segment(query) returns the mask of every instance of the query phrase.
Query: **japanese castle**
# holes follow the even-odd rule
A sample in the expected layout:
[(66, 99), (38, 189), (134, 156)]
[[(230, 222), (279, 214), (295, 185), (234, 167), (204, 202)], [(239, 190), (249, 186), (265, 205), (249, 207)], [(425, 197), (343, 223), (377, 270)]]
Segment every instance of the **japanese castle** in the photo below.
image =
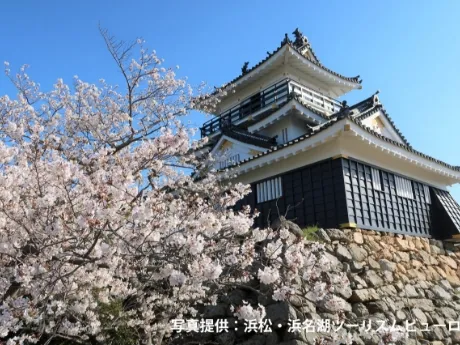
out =
[(202, 126), (200, 135), (209, 137), (208, 149), (216, 158), (215, 169), (220, 170), (233, 169), (236, 181), (251, 184), (252, 192), (237, 206), (248, 205), (260, 212), (255, 225), (262, 227), (282, 215), (302, 226), (317, 225), (321, 227), (359, 228), (460, 241), (460, 207), (448, 192), (447, 187), (460, 181), (460, 167), (451, 165), (415, 150), (398, 129), (386, 111), (376, 93), (353, 106), (335, 99), (349, 92), (363, 88), (359, 77), (346, 77), (324, 66), (318, 58), (306, 37), (296, 28), (293, 41), (286, 35), (280, 46), (252, 68), (245, 63), (242, 74), (227, 84), (232, 90), (221, 101), (214, 117)]

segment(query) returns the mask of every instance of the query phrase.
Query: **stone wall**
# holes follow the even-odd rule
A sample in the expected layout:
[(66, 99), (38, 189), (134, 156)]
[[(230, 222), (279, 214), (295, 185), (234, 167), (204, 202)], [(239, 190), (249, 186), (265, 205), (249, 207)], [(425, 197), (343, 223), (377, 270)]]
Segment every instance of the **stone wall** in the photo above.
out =
[[(416, 332), (409, 333), (410, 337), (401, 344), (460, 344), (460, 332), (448, 331), (448, 321), (460, 321), (460, 252), (452, 244), (423, 238), (372, 231), (354, 230), (320, 229), (317, 233), (320, 240), (325, 243), (329, 256), (333, 263), (333, 270), (346, 273), (351, 287), (338, 288), (335, 293), (342, 303), (347, 324), (373, 323), (374, 330), (380, 319), (406, 327), (406, 321), (411, 322), (416, 321)], [(306, 298), (291, 300), (290, 304), (274, 302), (250, 290), (236, 290), (221, 298), (218, 305), (206, 307), (202, 316), (206, 318), (227, 319), (230, 325), (238, 325), (229, 310), (229, 304), (239, 305), (243, 300), (264, 305), (267, 311), (267, 318), (271, 319), (274, 325), (283, 325), (272, 333), (256, 334), (246, 334), (240, 325), (237, 330), (207, 336), (214, 344), (231, 345), (297, 345), (314, 344), (319, 334), (306, 332), (294, 333), (286, 331), (288, 319), (334, 319), (335, 305), (316, 305)], [(382, 337), (373, 332), (362, 332), (358, 335), (358, 329), (348, 327), (349, 333), (354, 334), (354, 345), (377, 345)]]
[[(406, 327), (406, 320), (417, 320), (417, 332), (411, 332), (411, 337), (406, 344), (450, 344), (460, 344), (460, 332), (448, 332), (448, 321), (460, 321), (460, 252), (453, 244), (424, 238), (372, 231), (328, 229), (319, 231), (318, 235), (327, 243), (328, 251), (340, 261), (342, 271), (346, 272), (351, 284), (352, 292), (347, 300), (353, 311), (347, 316), (351, 319), (388, 319)], [(364, 344), (378, 344), (377, 338), (373, 339), (362, 339)], [(427, 323), (429, 330), (424, 332)]]

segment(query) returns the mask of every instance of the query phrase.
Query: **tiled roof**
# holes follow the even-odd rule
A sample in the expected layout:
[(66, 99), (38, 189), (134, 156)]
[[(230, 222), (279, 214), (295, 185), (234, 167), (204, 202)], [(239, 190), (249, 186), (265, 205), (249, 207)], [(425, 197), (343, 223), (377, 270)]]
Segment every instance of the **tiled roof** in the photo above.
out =
[(301, 100), (300, 97), (292, 97), (290, 94), (287, 101), (280, 104), (275, 108), (271, 108), (256, 116), (246, 122), (248, 126), (249, 126), (262, 120), (268, 117), (285, 106), (290, 101), (294, 99), (296, 101), (304, 107), (316, 115), (326, 120), (330, 120), (330, 118)]
[(236, 140), (249, 144), (264, 148), (269, 148), (276, 145), (276, 138), (274, 138), (258, 134), (247, 132), (249, 131), (236, 127), (232, 126), (232, 127), (228, 126), (222, 130), (222, 134), (217, 141), (219, 140), (222, 135), (225, 135)]
[[(411, 147), (410, 143), (409, 143), (405, 137), (395, 124), (392, 119), (386, 111), (381, 103), (378, 103), (378, 99), (376, 99), (377, 91), (375, 94), (368, 98), (348, 108), (351, 110), (356, 109), (360, 112), (358, 114), (353, 116), (354, 120), (361, 122), (367, 118), (374, 114), (378, 111), (382, 111), (383, 113), (394, 130), (401, 138), (405, 145)], [(338, 112), (335, 116), (341, 116)]]
[(308, 60), (324, 70), (342, 79), (355, 83), (361, 84), (362, 80), (358, 79), (361, 77), (359, 75), (355, 77), (346, 77), (324, 66), (316, 57), (316, 56), (311, 48), (309, 48), (310, 51), (315, 58), (316, 60), (310, 58), (302, 54), (299, 50), (299, 49), (294, 46), (289, 42), (290, 47), (291, 47)]
[(394, 129), (398, 134), (407, 146), (411, 147), (411, 145), (410, 144), (402, 133), (396, 126), (394, 122), (390, 116), (387, 112), (382, 105), (382, 111), (385, 115), (388, 120), (393, 127)]
[(320, 62), (310, 45), (308, 43), (308, 50), (313, 54), (314, 60), (308, 57), (301, 53), (298, 47), (295, 46), (287, 36), (281, 43), (279, 47), (272, 52), (267, 52), (267, 57), (252, 67), (246, 70), (246, 72), (241, 74), (223, 86), (225, 87), (234, 83), (256, 69), (268, 60), (285, 46), (289, 46), (304, 58), (306, 59), (320, 68), (340, 78), (348, 81), (353, 83), (357, 83), (361, 84), (362, 80), (359, 80), (360, 76), (352, 77), (347, 77), (335, 72), (330, 69), (326, 67)]
[(434, 162), (454, 171), (460, 171), (460, 166), (454, 166), (415, 150), (409, 146), (388, 138), (374, 131), (361, 123), (361, 121), (354, 118), (348, 112), (339, 112), (336, 116), (332, 118), (327, 122), (314, 128), (313, 130), (308, 133), (290, 141), (288, 143), (274, 146), (259, 154), (239, 162), (237, 165), (241, 165), (270, 154), (276, 151), (284, 149), (307, 139), (319, 133), (337, 123), (343, 120), (349, 120), (351, 121), (364, 130), (378, 138), (389, 143), (404, 149), (407, 151), (426, 159)]
[(375, 108), (370, 111), (367, 112), (356, 118), (356, 120), (362, 121), (370, 116), (376, 112), (376, 111), (380, 110), (383, 112), (386, 117), (388, 121), (399, 136), (400, 136), (402, 140), (405, 144), (406, 145), (410, 147), (411, 146), (410, 144), (402, 133), (396, 126), (394, 122), (387, 112), (384, 108), (383, 105), (380, 104), (375, 106)]
[(434, 188), (433, 191), (440, 204), (443, 206), (446, 212), (452, 223), (455, 227), (458, 233), (460, 233), (460, 205), (456, 201), (450, 194), (448, 191), (445, 191)]
[(345, 117), (350, 120), (366, 131), (382, 140), (383, 140), (399, 147), (403, 148), (408, 151), (429, 160), (444, 166), (448, 168), (453, 170), (460, 171), (460, 166), (454, 166), (432, 157), (414, 149), (410, 146), (403, 144), (391, 139), (384, 136), (374, 131), (360, 122), (348, 117)]
[(305, 102), (304, 102), (299, 98), (301, 97), (295, 97), (294, 99), (298, 102), (303, 106), (309, 110), (313, 113), (321, 117), (326, 120), (330, 120), (330, 117), (327, 116), (323, 113), (317, 110)]
[(338, 118), (334, 118), (329, 121), (323, 124), (318, 126), (313, 129), (308, 133), (290, 141), (287, 143), (274, 146), (259, 154), (246, 159), (241, 161), (237, 164), (232, 166), (241, 165), (267, 155), (273, 152), (280, 150), (298, 143), (307, 139), (334, 125), (339, 119)]
[(359, 111), (359, 115), (357, 116), (361, 117), (362, 116), (375, 107), (377, 103), (376, 102), (375, 95), (377, 94), (373, 94), (373, 95), (349, 107), (350, 111), (355, 109)]
[(278, 104), (278, 106), (269, 108), (256, 116), (252, 117), (252, 118), (247, 120), (247, 126), (249, 126), (262, 120), (268, 117), (274, 113), (275, 112), (284, 107), (290, 100), (288, 97), (288, 100), (282, 103)]

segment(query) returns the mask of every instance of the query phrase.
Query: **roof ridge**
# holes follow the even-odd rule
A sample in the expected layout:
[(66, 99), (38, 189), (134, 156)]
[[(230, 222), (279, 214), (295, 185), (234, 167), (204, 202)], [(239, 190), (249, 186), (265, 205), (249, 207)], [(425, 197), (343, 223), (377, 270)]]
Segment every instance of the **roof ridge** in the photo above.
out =
[(383, 105), (381, 104), (377, 104), (375, 105), (361, 113), (357, 116), (354, 118), (356, 119), (360, 121), (361, 121), (367, 118), (376, 112), (377, 110), (382, 109), (383, 109)]
[(382, 104), (382, 111), (387, 118), (388, 120), (395, 130), (400, 136), (407, 146), (412, 147), (412, 146), (405, 137), (396, 125), (393, 120), (388, 113), (384, 106)]
[(416, 150), (411, 146), (402, 144), (394, 140), (380, 134), (376, 132), (367, 126), (366, 126), (361, 123), (350, 117), (347, 118), (350, 120), (366, 131), (383, 140), (389, 142), (406, 150), (429, 160), (433, 161), (446, 167), (456, 171), (460, 171), (460, 166), (455, 166), (442, 161), (421, 152)]
[(362, 84), (362, 80), (359, 80), (359, 75), (355, 77), (347, 77), (332, 70), (323, 65), (318, 58), (311, 47), (310, 43), (307, 43), (309, 49), (313, 56), (314, 56), (315, 60), (311, 59), (303, 54), (298, 49), (289, 38), (287, 34), (285, 34), (285, 38), (281, 42), (281, 43), (276, 49), (271, 52), (267, 51), (267, 56), (256, 64), (239, 75), (232, 80), (224, 84), (221, 88), (225, 88), (232, 84), (236, 82), (240, 79), (253, 71), (268, 60), (285, 46), (287, 45), (297, 52), (301, 56), (317, 66), (334, 75), (345, 80), (358, 84)]
[(259, 135), (255, 135), (243, 129), (235, 127), (228, 127), (223, 129), (220, 136), (215, 142), (216, 144), (222, 136), (226, 136), (231, 138), (245, 143), (254, 145), (259, 146), (265, 148), (269, 148), (276, 144), (275, 139), (267, 136)]
[[(348, 81), (360, 84), (363, 82), (359, 79), (361, 75), (357, 75), (356, 77), (347, 77), (330, 69), (325, 66), (316, 58), (316, 54), (314, 55), (316, 60), (311, 59), (307, 56), (306, 56), (296, 47), (290, 42), (286, 43), (303, 57), (312, 63), (323, 69), (328, 72), (336, 76)], [(310, 48), (309, 47), (310, 53), (314, 51)]]
[[(381, 110), (394, 130), (401, 138), (405, 145), (411, 148), (411, 144), (409, 142), (396, 125), (386, 110), (383, 104), (379, 100), (376, 96), (380, 93), (377, 90), (373, 95), (351, 106), (344, 107), (342, 110), (334, 114), (337, 117), (350, 116), (350, 118), (361, 122), (365, 119), (374, 114), (377, 110)], [(373, 102), (372, 106), (368, 109), (365, 110), (356, 116), (352, 117), (351, 116), (351, 110), (356, 109), (360, 106), (371, 101)]]
[(256, 133), (249, 132), (248, 130), (242, 128), (236, 127), (226, 127), (223, 129), (223, 133), (226, 133), (227, 131), (231, 131), (239, 133), (243, 135), (245, 135), (256, 138), (260, 138), (261, 140), (265, 140), (269, 141), (273, 139), (273, 138), (268, 136)]
[(301, 96), (299, 95), (296, 96), (298, 97), (293, 97), (294, 100), (298, 102), (298, 103), (314, 113), (315, 114), (327, 120), (330, 120), (330, 117), (317, 110), (301, 100)]
[(313, 130), (307, 133), (289, 141), (288, 143), (276, 145), (269, 148), (265, 151), (261, 153), (243, 160), (235, 164), (228, 167), (224, 170), (243, 164), (284, 148), (290, 146), (307, 139), (319, 133), (337, 123), (343, 120), (349, 120), (367, 132), (382, 140), (390, 143), (416, 155), (441, 165), (449, 169), (460, 172), (460, 166), (455, 166), (447, 163), (425, 154), (412, 148), (411, 146), (402, 144), (392, 139), (386, 137), (378, 133), (354, 119), (349, 114), (344, 116), (331, 118), (330, 121), (326, 122), (320, 126), (317, 130)]
[(378, 110), (382, 110), (383, 113), (386, 117), (388, 121), (393, 128), (407, 146), (411, 147), (411, 145), (394, 122), (386, 110), (383, 104), (379, 103), (372, 107), (371, 109), (367, 110), (359, 115), (359, 116), (355, 117), (356, 120), (362, 121), (372, 115)]

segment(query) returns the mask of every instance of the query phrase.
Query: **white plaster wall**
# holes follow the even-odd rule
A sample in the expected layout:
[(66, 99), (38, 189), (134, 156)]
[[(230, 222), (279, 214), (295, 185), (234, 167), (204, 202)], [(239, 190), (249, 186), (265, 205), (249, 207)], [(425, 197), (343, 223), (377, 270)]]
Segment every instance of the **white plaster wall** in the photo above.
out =
[(289, 65), (285, 68), (286, 76), (295, 81), (320, 93), (330, 97), (334, 97), (333, 96), (330, 91), (330, 87), (329, 87), (321, 81)]
[(282, 65), (275, 70), (268, 73), (262, 77), (257, 79), (253, 82), (243, 87), (235, 87), (234, 93), (230, 93), (224, 98), (222, 100), (218, 107), (217, 112), (218, 114), (222, 113), (235, 106), (250, 96), (269, 87), (270, 86), (286, 78), (285, 70)]
[(349, 137), (345, 136), (340, 138), (340, 153), (367, 163), (378, 166), (382, 168), (425, 183), (443, 189), (455, 182), (452, 178), (444, 176), (416, 165), (406, 160), (401, 159), (389, 153), (384, 152), (377, 148), (372, 146), (356, 137)]
[(217, 110), (218, 114), (222, 113), (235, 106), (247, 98), (258, 92), (263, 90), (284, 79), (289, 78), (322, 94), (327, 96), (331, 96), (330, 87), (329, 87), (321, 81), (289, 65), (283, 65), (279, 64), (272, 67), (274, 69), (269, 72), (261, 72), (266, 74), (253, 80), (253, 82), (243, 87), (236, 87), (234, 92), (228, 94), (221, 102)]
[(291, 140), (303, 135), (307, 132), (306, 121), (304, 121), (294, 116), (291, 117), (292, 129), (292, 137), (290, 138)]
[(288, 128), (288, 140), (291, 140), (300, 136), (306, 133), (306, 128), (305, 122), (293, 116), (288, 115), (280, 120), (257, 133), (265, 135), (273, 138), (277, 134), (277, 143), (280, 144), (282, 143), (282, 131), (284, 128)]
[(261, 167), (236, 177), (238, 182), (246, 183), (250, 183), (276, 175), (280, 174), (329, 158), (335, 156), (340, 150), (336, 141), (331, 141), (322, 145), (286, 158), (278, 161), (267, 164)]
[[(250, 183), (308, 165), (318, 161), (330, 158), (340, 154), (381, 168), (444, 190), (450, 185), (458, 183), (453, 177), (449, 177), (417, 165), (369, 144), (358, 137), (350, 135), (342, 135), (325, 142), (324, 141), (330, 134), (324, 133), (327, 132), (333, 133), (335, 129), (331, 128), (298, 144), (296, 144), (245, 164), (241, 166), (240, 171), (243, 169), (252, 168), (253, 170), (241, 173), (237, 180), (246, 183)], [(306, 148), (311, 145), (316, 145), (312, 148), (302, 151), (303, 147)]]
[[(403, 143), (398, 134), (392, 129), (391, 125), (384, 115), (381, 111), (380, 111), (363, 120), (362, 123), (375, 131), (380, 134), (386, 137), (394, 140), (398, 142)], [(373, 123), (372, 125), (373, 120), (378, 117), (379, 117), (385, 127), (383, 129), (381, 128), (374, 128)]]
[(236, 141), (234, 142), (233, 142), (231, 147), (223, 150), (222, 149), (218, 150), (217, 151), (214, 155), (216, 159), (216, 162), (214, 166), (217, 169), (221, 168), (220, 167), (220, 162), (221, 160), (225, 160), (234, 155), (239, 154), (240, 156), (240, 161), (252, 157), (250, 153), (250, 151), (255, 149), (255, 147), (252, 148), (244, 145)]

